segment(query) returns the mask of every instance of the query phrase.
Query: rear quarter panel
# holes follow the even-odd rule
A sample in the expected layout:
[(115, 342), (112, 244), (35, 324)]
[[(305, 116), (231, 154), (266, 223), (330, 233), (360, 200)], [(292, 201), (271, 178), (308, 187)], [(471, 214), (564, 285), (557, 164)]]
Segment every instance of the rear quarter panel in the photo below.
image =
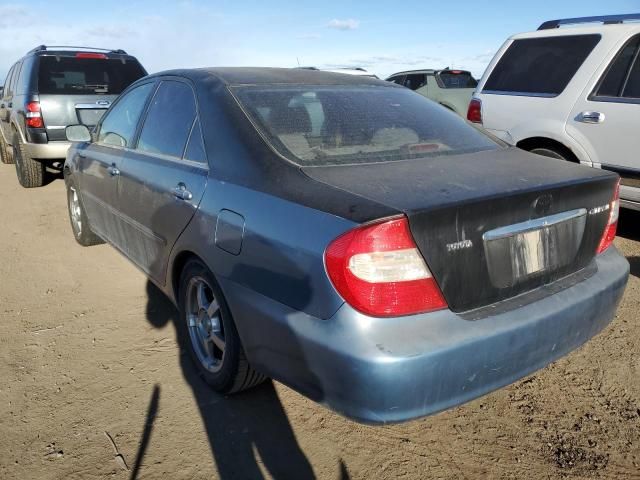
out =
[[(269, 194), (259, 192), (232, 184), (210, 179), (198, 211), (174, 248), (170, 261), (168, 286), (172, 285), (172, 279), (176, 272), (176, 260), (185, 252), (192, 252), (204, 260), (218, 278), (225, 279), (224, 285), (238, 284), (290, 307), (318, 318), (330, 318), (344, 302), (333, 288), (324, 269), (324, 251), (329, 242), (356, 224), (351, 221), (290, 202)], [(222, 249), (215, 240), (220, 210), (229, 210), (244, 217), (240, 254), (235, 255)], [(242, 330), (242, 319), (236, 319), (239, 330)], [(232, 313), (238, 306), (230, 304)]]

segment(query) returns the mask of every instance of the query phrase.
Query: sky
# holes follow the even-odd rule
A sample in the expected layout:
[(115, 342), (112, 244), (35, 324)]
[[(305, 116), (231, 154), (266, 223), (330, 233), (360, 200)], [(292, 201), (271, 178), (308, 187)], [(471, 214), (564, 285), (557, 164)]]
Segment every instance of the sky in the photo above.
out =
[(89, 2), (85, 0), (0, 0), (0, 80), (4, 78), (11, 65), (27, 51), (41, 44), (121, 48), (136, 56), (150, 73), (173, 68), (219, 66), (274, 66), (278, 67), (315, 66), (320, 68), (363, 67), (383, 78), (398, 71), (421, 68), (455, 68), (469, 70), (479, 78), (497, 49), (512, 34), (534, 30), (545, 20), (570, 17), (640, 12), (640, 0), (610, 0), (606, 2), (591, 0), (492, 1), (464, 0), (448, 1), (408, 0), (360, 1), (318, 0), (313, 2), (298, 0), (241, 1), (223, 0), (141, 0)]

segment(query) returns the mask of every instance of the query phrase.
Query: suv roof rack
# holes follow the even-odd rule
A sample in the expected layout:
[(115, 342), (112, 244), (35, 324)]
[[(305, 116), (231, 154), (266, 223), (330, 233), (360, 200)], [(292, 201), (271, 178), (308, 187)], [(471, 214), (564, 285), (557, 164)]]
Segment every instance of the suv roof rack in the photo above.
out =
[(68, 46), (46, 45), (41, 45), (29, 51), (28, 54), (33, 53), (44, 51), (53, 50), (79, 50), (96, 51), (121, 54), (126, 54), (125, 50), (119, 49), (109, 49), (89, 47), (79, 46)]
[(640, 21), (640, 13), (633, 14), (625, 14), (615, 15), (597, 16), (572, 18), (553, 20), (542, 23), (537, 30), (545, 30), (558, 28), (563, 25), (569, 25), (589, 23), (617, 24), (621, 24), (627, 21)]

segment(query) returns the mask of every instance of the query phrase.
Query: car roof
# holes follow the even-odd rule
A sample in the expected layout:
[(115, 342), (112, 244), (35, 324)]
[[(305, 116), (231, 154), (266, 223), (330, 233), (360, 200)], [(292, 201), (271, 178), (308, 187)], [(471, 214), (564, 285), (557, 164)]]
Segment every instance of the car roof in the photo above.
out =
[(528, 38), (541, 38), (557, 36), (566, 36), (591, 34), (610, 35), (623, 36), (640, 33), (640, 22), (636, 23), (610, 24), (605, 25), (601, 23), (582, 24), (574, 26), (569, 25), (558, 28), (553, 28), (521, 33), (511, 36), (510, 39), (514, 40)]
[(440, 70), (432, 69), (418, 69), (416, 70), (411, 70), (398, 72), (391, 75), (389, 77), (400, 75), (410, 74), (423, 73), (428, 73), (432, 74)]
[(389, 83), (369, 76), (353, 75), (314, 70), (295, 68), (249, 67), (217, 67), (215, 68), (208, 68), (173, 70), (155, 73), (151, 77), (174, 75), (189, 78), (195, 81), (200, 80), (204, 77), (214, 77), (226, 85), (348, 85), (362, 85), (389, 86)]

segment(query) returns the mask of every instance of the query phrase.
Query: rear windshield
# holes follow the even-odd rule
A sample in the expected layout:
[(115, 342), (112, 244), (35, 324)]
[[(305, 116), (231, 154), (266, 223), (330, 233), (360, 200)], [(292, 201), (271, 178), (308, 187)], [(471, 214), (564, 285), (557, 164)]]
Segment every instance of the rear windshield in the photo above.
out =
[(497, 92), (531, 94), (545, 96), (555, 96), (562, 93), (577, 71), (600, 40), (600, 35), (572, 35), (538, 38), (520, 39), (514, 41), (505, 52), (493, 70), (484, 86), (483, 92)]
[(119, 94), (136, 80), (144, 76), (145, 72), (137, 61), (128, 58), (124, 63), (121, 59), (104, 59), (46, 56), (40, 56), (40, 62), (38, 84), (38, 91), (42, 94)]
[(436, 77), (441, 88), (475, 88), (478, 82), (473, 77), (470, 72), (464, 71), (446, 71), (444, 72), (440, 72)]
[(299, 165), (314, 166), (380, 162), (447, 154), (457, 154), (499, 148), (496, 143), (455, 114), (447, 111), (435, 103), (407, 89), (392, 87), (299, 86), (291, 87), (271, 87), (238, 87), (233, 90), (243, 107), (261, 132), (282, 155)]

